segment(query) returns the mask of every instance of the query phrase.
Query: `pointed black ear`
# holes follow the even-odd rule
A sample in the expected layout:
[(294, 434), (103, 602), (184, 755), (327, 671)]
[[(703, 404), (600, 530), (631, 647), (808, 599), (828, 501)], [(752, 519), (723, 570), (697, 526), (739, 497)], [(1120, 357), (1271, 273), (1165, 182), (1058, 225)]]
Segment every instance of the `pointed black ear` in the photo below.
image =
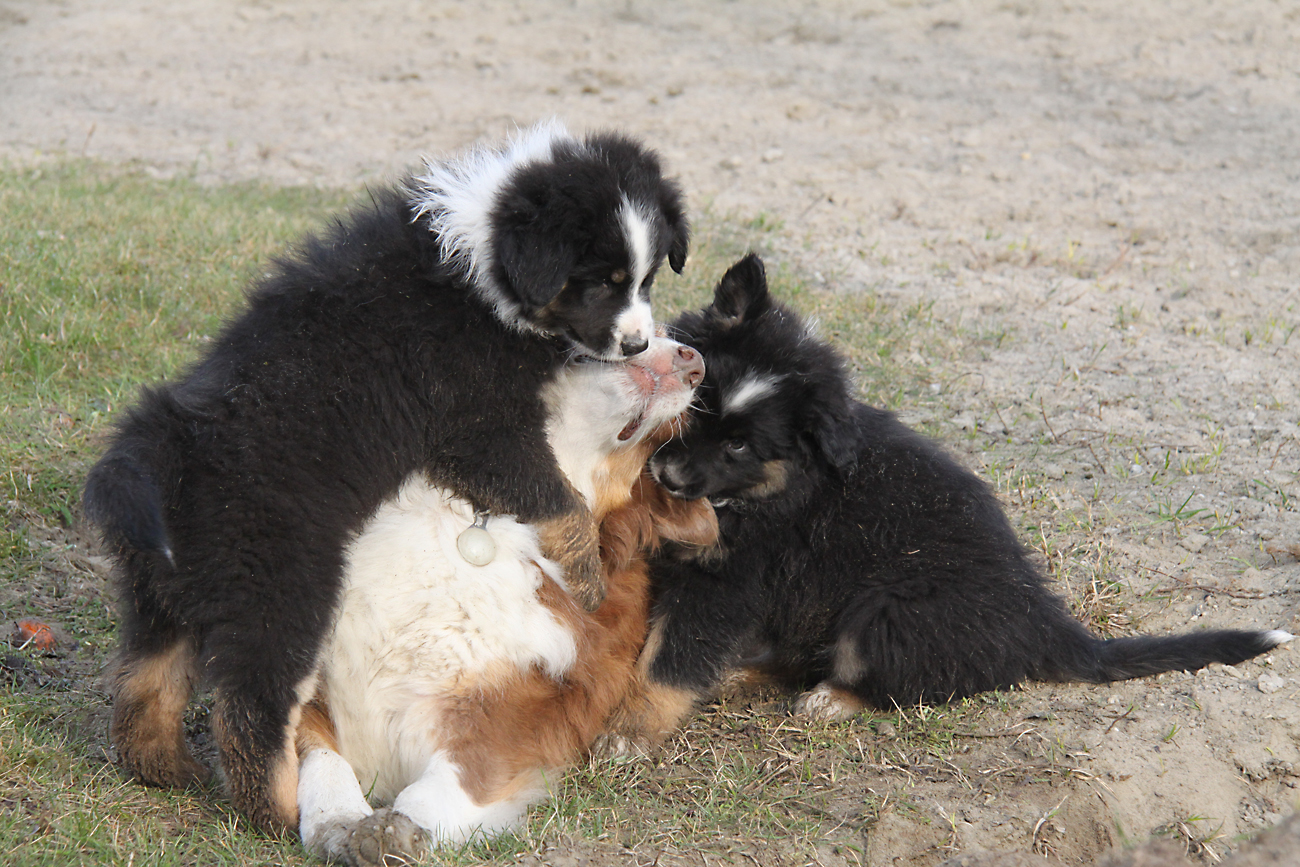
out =
[(541, 212), (529, 220), (522, 220), (503, 227), (498, 234), (496, 248), (497, 265), (505, 278), (508, 290), (530, 312), (540, 309), (554, 299), (563, 288), (578, 259), (578, 252), (570, 237), (566, 237), (559, 224), (548, 222), (546, 212)]
[(751, 253), (730, 267), (717, 286), (712, 307), (717, 313), (736, 324), (747, 319), (755, 318), (767, 310), (770, 304), (764, 265), (760, 257)]

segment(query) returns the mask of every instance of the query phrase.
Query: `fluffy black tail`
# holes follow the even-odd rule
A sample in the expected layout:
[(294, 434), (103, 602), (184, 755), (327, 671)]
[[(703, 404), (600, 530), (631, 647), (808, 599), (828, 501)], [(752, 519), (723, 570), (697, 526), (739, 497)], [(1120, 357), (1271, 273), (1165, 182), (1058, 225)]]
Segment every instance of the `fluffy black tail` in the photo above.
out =
[(1091, 638), (1086, 648), (1081, 647), (1068, 660), (1056, 659), (1059, 670), (1055, 679), (1102, 683), (1152, 675), (1173, 670), (1197, 671), (1211, 663), (1237, 664), (1272, 649), (1295, 637), (1282, 630), (1256, 631), (1217, 630), (1160, 637), (1141, 636), (1103, 640)]
[(107, 541), (115, 547), (161, 553), (170, 561), (173, 555), (164, 522), (162, 495), (140, 450), (131, 448), (129, 440), (123, 439), (118, 441), (90, 471), (83, 493), (83, 504), (88, 518), (99, 527)]

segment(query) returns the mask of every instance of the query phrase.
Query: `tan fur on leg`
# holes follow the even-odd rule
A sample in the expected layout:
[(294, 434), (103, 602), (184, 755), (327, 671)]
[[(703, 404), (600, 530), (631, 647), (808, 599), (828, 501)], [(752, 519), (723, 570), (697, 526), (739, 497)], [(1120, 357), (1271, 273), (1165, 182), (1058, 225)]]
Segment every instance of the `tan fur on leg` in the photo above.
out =
[(560, 564), (564, 571), (565, 580), (570, 593), (587, 611), (594, 611), (606, 597), (606, 586), (600, 557), (598, 528), (592, 515), (584, 506), (578, 511), (537, 523), (538, 539), (542, 554)]
[(322, 690), (303, 709), (302, 717), (296, 732), (296, 747), (299, 758), (314, 749), (323, 748), (338, 752), (337, 734), (329, 712), (327, 700)]
[[(270, 756), (249, 755), (230, 734), (225, 721), (232, 712), (230, 705), (218, 694), (213, 716), (213, 733), (221, 751), (229, 796), (233, 804), (260, 828), (272, 832), (296, 831), (299, 817), (297, 795), (299, 759), (296, 747), (297, 733), (304, 711), (304, 703), (299, 703), (290, 711), (280, 748)], [(298, 696), (313, 695), (318, 675), (314, 673), (298, 686)], [(320, 729), (313, 729), (312, 737), (320, 734)]]
[(181, 640), (156, 655), (119, 658), (113, 681), (113, 714), (109, 735), (125, 768), (145, 784), (168, 787), (183, 787), (206, 781), (211, 772), (193, 758), (185, 742), (183, 716), (193, 689), (195, 674), (194, 648), (188, 640)]

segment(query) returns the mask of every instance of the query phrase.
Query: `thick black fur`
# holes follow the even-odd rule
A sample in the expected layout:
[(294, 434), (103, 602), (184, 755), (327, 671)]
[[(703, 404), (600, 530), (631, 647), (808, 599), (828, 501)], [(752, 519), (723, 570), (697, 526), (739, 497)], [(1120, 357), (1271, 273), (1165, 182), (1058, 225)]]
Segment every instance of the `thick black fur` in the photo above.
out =
[[(662, 639), (649, 670), (651, 681), (705, 696), (731, 670), (752, 666), (805, 687), (820, 681), (881, 709), (921, 702), (937, 703), (1032, 680), (1105, 682), (1178, 669), (1196, 670), (1212, 662), (1236, 663), (1269, 649), (1289, 637), (1279, 632), (1211, 631), (1168, 637), (1098, 639), (1070, 615), (1060, 598), (1048, 590), (989, 488), (930, 441), (903, 426), (890, 413), (856, 402), (841, 358), (787, 308), (769, 299), (762, 263), (753, 255), (736, 264), (719, 283), (713, 305), (676, 320), (672, 334), (702, 352), (707, 370), (687, 431), (651, 459), (657, 481), (682, 498), (708, 497), (714, 502), (722, 534), (718, 551), (659, 558), (653, 565), (654, 615)], [(770, 394), (725, 413), (725, 398), (755, 376), (777, 377)]]
[[(530, 522), (567, 514), (576, 501), (546, 442), (540, 390), (586, 335), (597, 345), (576, 349), (599, 353), (614, 303), (594, 311), (577, 300), (561, 316), (546, 307), (564, 293), (584, 293), (603, 281), (602, 298), (618, 294), (607, 277), (628, 264), (613, 211), (626, 193), (661, 221), (656, 264), (671, 251), (672, 265), (682, 267), (688, 234), (677, 187), (661, 177), (656, 157), (628, 139), (603, 135), (581, 154), (562, 153), (555, 163), (521, 172), (497, 202), (492, 254), (501, 292), (514, 297), (525, 322), (501, 321), (411, 205), (409, 188), (374, 191), (369, 202), (277, 262), (204, 356), (180, 381), (145, 390), (85, 483), (84, 506), (118, 560), (124, 683), (174, 647), (186, 648), (218, 692), (222, 758), (236, 805), (266, 827), (293, 823), (294, 816), (277, 815), (257, 777), (285, 747), (285, 731), (335, 610), (346, 544), (376, 507), (415, 471), (492, 512), (510, 513)], [(134, 764), (129, 744), (120, 744), (127, 767), (148, 782), (167, 784), (185, 775)], [(148, 712), (123, 707), (115, 724), (128, 729)]]

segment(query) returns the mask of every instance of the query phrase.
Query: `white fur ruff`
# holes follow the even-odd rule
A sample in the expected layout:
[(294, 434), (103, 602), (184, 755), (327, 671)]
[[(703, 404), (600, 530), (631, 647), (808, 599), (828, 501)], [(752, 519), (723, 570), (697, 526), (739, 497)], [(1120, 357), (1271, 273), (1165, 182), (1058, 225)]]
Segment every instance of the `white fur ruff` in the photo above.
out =
[(521, 330), (539, 331), (522, 315), (520, 305), (497, 285), (491, 273), (492, 213), (505, 186), (517, 170), (527, 165), (552, 161), (557, 143), (577, 148), (582, 144), (557, 120), (553, 119), (521, 131), (501, 146), (479, 145), (460, 157), (446, 160), (425, 159), (425, 172), (414, 178), (415, 188), (409, 191), (416, 216), (428, 218), (430, 230), (438, 237), (445, 259), (456, 268), (495, 311), (500, 321)]

